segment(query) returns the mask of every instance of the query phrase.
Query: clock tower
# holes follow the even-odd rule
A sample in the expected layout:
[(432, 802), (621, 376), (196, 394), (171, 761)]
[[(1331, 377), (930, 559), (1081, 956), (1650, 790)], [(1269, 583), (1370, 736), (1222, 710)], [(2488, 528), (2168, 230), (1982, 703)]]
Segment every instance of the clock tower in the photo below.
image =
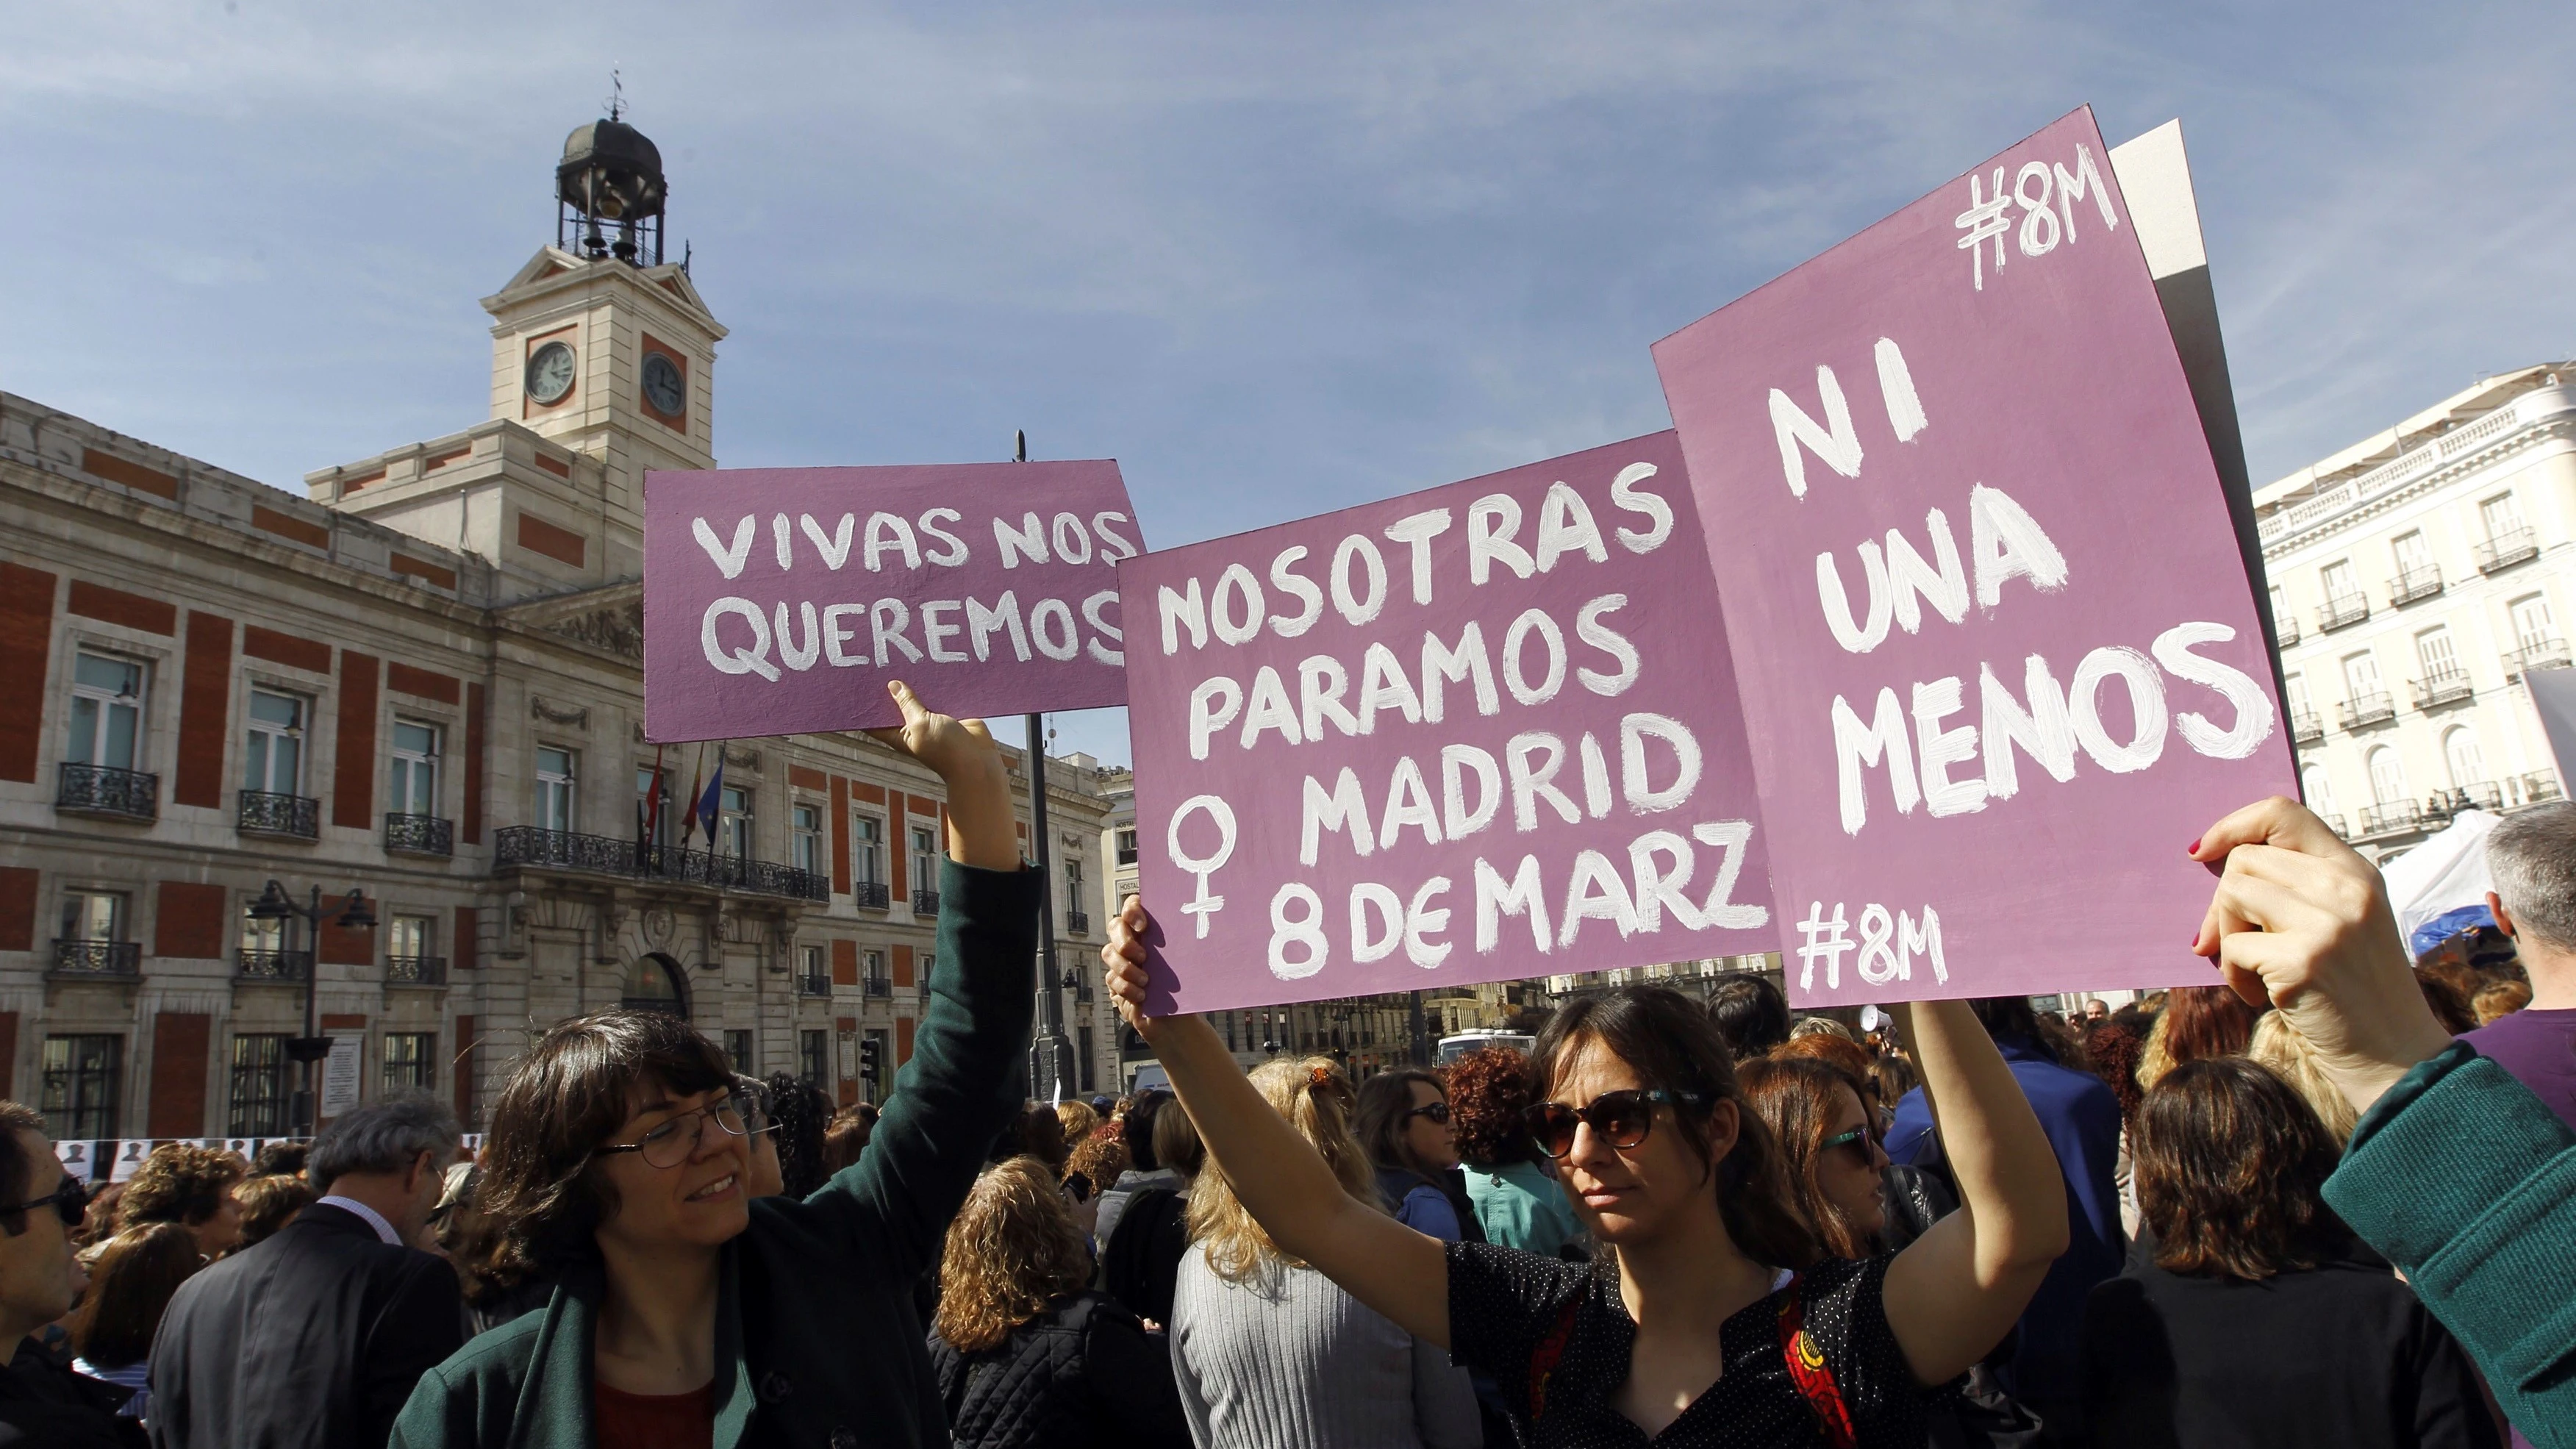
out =
[(500, 565), (511, 597), (527, 597), (637, 579), (641, 574), (643, 481), (646, 470), (713, 468), (712, 386), (716, 344), (727, 335), (693, 285), (687, 261), (665, 262), (661, 243), (666, 186), (656, 146), (613, 114), (570, 133), (556, 172), (557, 236), (481, 305), (494, 319), (489, 421), (467, 432), (307, 476), (315, 499), (436, 542), (484, 554)]

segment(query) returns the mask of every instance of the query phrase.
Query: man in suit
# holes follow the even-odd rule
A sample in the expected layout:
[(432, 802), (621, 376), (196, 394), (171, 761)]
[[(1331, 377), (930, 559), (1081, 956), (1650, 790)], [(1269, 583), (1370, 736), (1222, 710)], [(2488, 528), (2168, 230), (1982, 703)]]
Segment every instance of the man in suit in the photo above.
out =
[(148, 1379), (153, 1399), (151, 1436), (158, 1449), (381, 1445), (421, 1374), (454, 1353), (463, 1340), (459, 1282), (446, 1260), (411, 1247), (428, 1222), (461, 1134), (454, 1116), (430, 1098), (409, 1096), (358, 1110), (335, 1121), (314, 1144), (307, 1165), (314, 1188), (325, 1194), (277, 1234), (194, 1275), (175, 1294), (152, 1349)]

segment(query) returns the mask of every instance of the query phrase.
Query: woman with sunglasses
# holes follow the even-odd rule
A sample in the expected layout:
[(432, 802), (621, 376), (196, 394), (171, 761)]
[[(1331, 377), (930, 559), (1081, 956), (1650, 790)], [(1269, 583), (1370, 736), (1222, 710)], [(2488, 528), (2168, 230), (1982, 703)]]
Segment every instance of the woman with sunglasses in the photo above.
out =
[(1104, 952), (1110, 988), (1129, 1022), (1150, 1044), (1242, 1202), (1282, 1252), (1304, 1259), (1375, 1310), (1495, 1381), (1524, 1444), (1538, 1446), (1921, 1445), (1925, 1392), (1956, 1377), (2005, 1335), (2067, 1238), (2064, 1196), (2047, 1142), (2002, 1059), (1963, 1003), (1938, 1002), (1897, 1009), (1940, 1115), (1967, 1205), (1901, 1254), (1858, 1261), (1825, 1259), (1789, 1201), (1771, 1135), (1739, 1100), (1729, 1053), (1704, 1008), (1665, 988), (1629, 986), (1575, 999), (1553, 1017), (1532, 1052), (1533, 1136), (1560, 1164), (1560, 1181), (1611, 1260), (1581, 1267), (1493, 1245), (1442, 1244), (1338, 1195), (1330, 1172), (1245, 1082), (1218, 1035), (1199, 1018), (1145, 1016), (1147, 913), (1130, 897)]
[(1889, 1165), (1860, 1082), (1843, 1069), (1816, 1057), (1781, 1053), (1738, 1064), (1739, 1083), (1749, 1105), (1779, 1146), (1789, 1193), (1827, 1254), (1848, 1259), (1866, 1258), (1879, 1250), (1887, 1220), (1882, 1171)]
[(81, 1185), (62, 1170), (39, 1115), (21, 1103), (0, 1100), (0, 1443), (42, 1445), (50, 1449), (110, 1449), (140, 1441), (140, 1430), (130, 1421), (120, 1428), (115, 1410), (127, 1397), (126, 1390), (79, 1375), (41, 1351), (21, 1352), (29, 1337), (69, 1312), (79, 1291), (70, 1232), (82, 1221), (87, 1199)]
[(1398, 1222), (1444, 1241), (1484, 1241), (1465, 1196), (1463, 1182), (1450, 1186), (1460, 1162), (1450, 1105), (1440, 1078), (1428, 1071), (1401, 1068), (1371, 1077), (1360, 1087), (1354, 1129), (1375, 1170), (1380, 1191)]
[(1043, 877), (1021, 865), (1003, 761), (981, 725), (930, 713), (902, 684), (891, 685), (906, 723), (875, 735), (939, 773), (947, 790), (948, 849), (930, 1001), (893, 1099), (863, 1160), (808, 1197), (749, 1197), (749, 1125), (725, 1054), (682, 1019), (654, 1011), (612, 1011), (556, 1024), (521, 1058), (495, 1106), (481, 1191), (514, 1262), (556, 1284), (546, 1306), (474, 1341), (423, 1377), (391, 1435), (397, 1449), (455, 1446), (813, 1444), (918, 1446), (948, 1442), (944, 1412), (911, 1295), (974, 1180), (986, 1144), (1018, 1112)]

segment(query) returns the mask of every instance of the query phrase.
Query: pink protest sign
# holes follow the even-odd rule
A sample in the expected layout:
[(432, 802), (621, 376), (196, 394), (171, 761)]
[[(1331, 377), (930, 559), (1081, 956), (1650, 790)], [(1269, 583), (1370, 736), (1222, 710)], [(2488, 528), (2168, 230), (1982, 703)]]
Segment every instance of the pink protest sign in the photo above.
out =
[(1669, 431), (1420, 493), (1129, 561), (1123, 567), (1142, 889), (1156, 917), (1153, 1009), (1195, 1011), (1599, 969), (1768, 949), (1773, 939), (1763, 849), (1717, 605), (1678, 448)]
[(898, 724), (883, 683), (901, 677), (938, 711), (963, 716), (1122, 705), (1126, 696), (1115, 564), (1142, 551), (1118, 465), (1105, 461), (656, 472), (646, 475), (645, 598), (646, 731), (654, 742), (737, 738)]
[(2184, 949), (2212, 886), (2183, 850), (2219, 814), (2296, 784), (2252, 597), (2209, 448), (2091, 113), (2080, 110), (1833, 250), (1660, 343), (1654, 351), (1704, 518), (1756, 767), (1791, 999), (1820, 1004), (2213, 982), (2213, 971)]

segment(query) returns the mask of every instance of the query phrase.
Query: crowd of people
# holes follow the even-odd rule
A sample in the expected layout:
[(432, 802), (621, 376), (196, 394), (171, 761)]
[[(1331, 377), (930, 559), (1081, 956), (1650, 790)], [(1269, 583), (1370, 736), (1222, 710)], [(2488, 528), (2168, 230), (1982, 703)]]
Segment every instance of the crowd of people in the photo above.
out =
[(58, 1171), (38, 1113), (0, 1105), (0, 1445), (695, 1445), (1264, 1446), (1995, 1445), (2576, 1445), (2576, 804), (2518, 812), (2489, 838), (2491, 941), (2408, 958), (2374, 871), (2295, 804), (2249, 806), (2192, 845), (2217, 882), (2194, 941), (2212, 980), (2065, 1017), (2012, 997), (1797, 1016), (1763, 976), (1729, 978), (1704, 1001), (1652, 984), (1580, 993), (1551, 1015), (1532, 1046), (1356, 1079), (1332, 1056), (1278, 1055), (1246, 1072), (1204, 1021), (1146, 1014), (1145, 905), (1130, 901), (1103, 953), (1110, 993), (1169, 1074), (1171, 1091), (1031, 1104), (1023, 1081), (1041, 881), (1019, 861), (1006, 774), (981, 726), (930, 713), (897, 685), (907, 724), (883, 736), (944, 777), (950, 826), (936, 971), (912, 1056), (885, 1106), (843, 1110), (794, 1077), (748, 1078), (682, 1019), (622, 1009), (556, 1024), (516, 1062), (475, 1155), (450, 1111), (423, 1096), (366, 1106), (257, 1159), (167, 1143), (127, 1182), (94, 1190)]

